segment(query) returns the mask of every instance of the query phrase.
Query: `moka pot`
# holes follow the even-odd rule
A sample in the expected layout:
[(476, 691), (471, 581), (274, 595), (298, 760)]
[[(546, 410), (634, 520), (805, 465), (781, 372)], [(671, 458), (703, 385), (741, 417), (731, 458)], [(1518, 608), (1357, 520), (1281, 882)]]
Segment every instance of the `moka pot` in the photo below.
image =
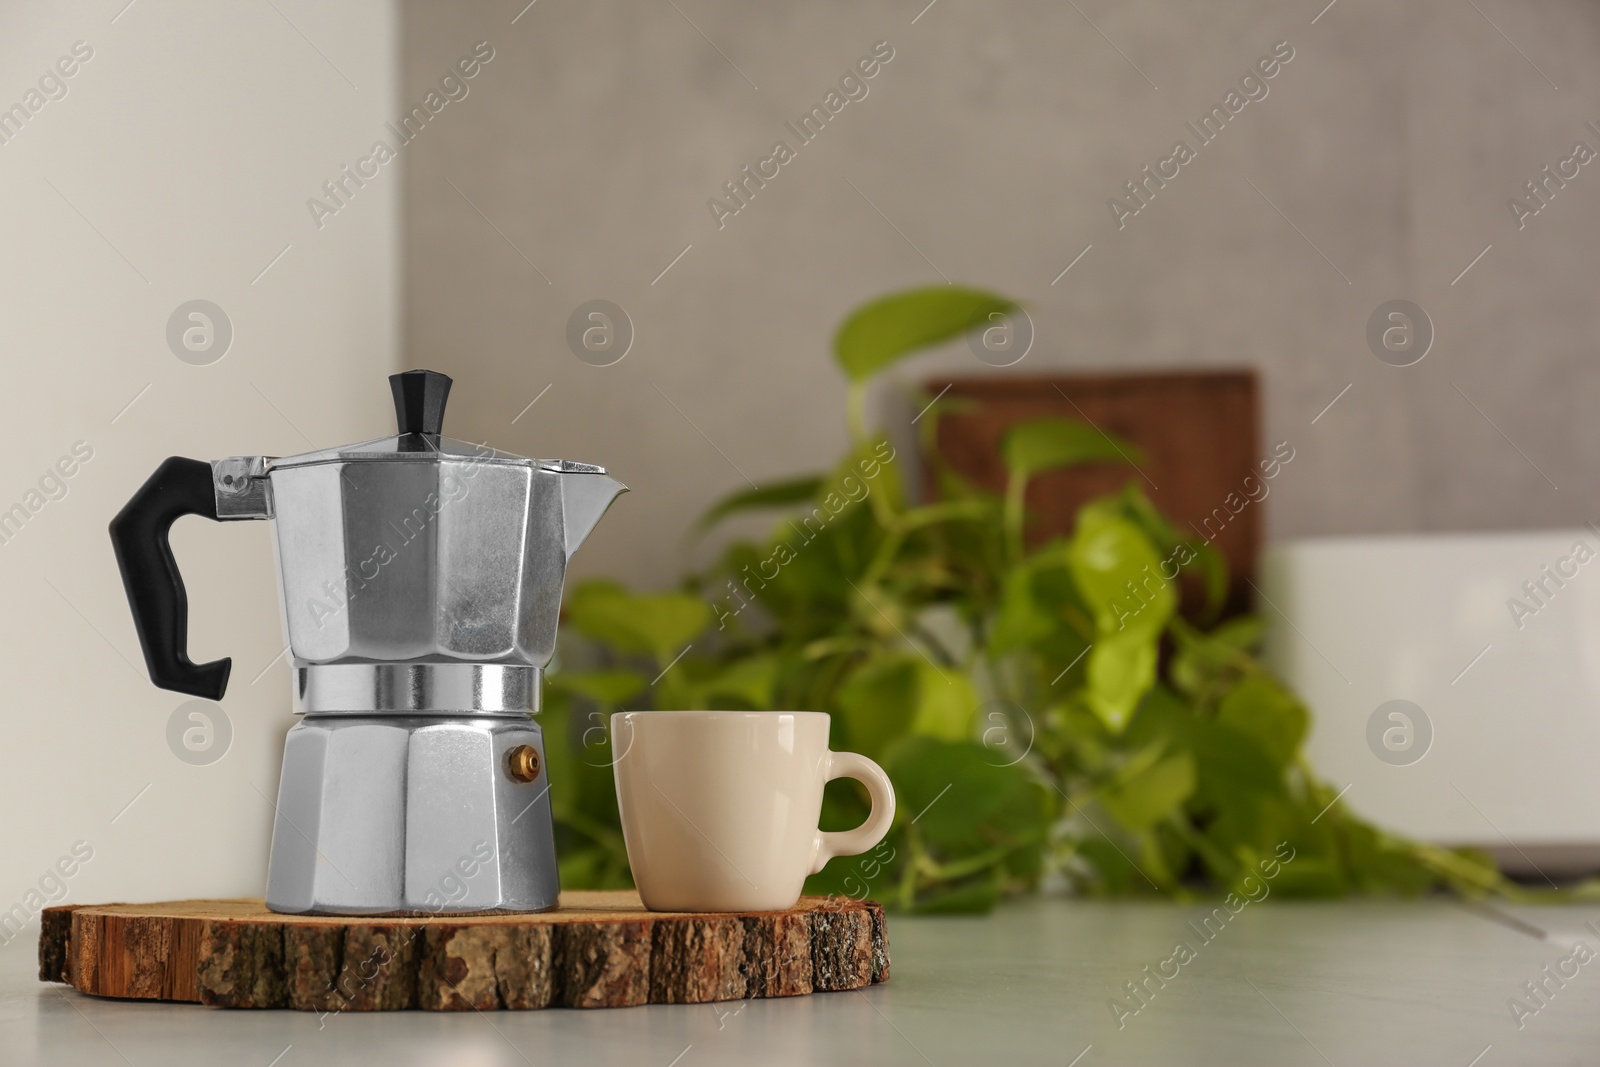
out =
[(541, 731), (536, 723), (543, 669), (552, 657), (566, 563), (624, 487), (595, 465), (523, 457), (440, 436), (450, 378), (420, 369), (390, 377), (399, 426), (396, 436), (285, 458), (246, 456), (208, 462), (172, 457), (163, 463), (111, 523), (112, 538), (151, 680), (162, 688), (219, 701), (226, 690), (231, 660), (194, 664), (187, 655), (187, 600), (167, 536), (174, 520), (190, 513), (221, 521), (264, 519), (272, 521), (298, 723), (287, 733), (265, 898), (274, 912), (333, 914), (440, 913), (541, 910), (555, 907), (559, 890)]

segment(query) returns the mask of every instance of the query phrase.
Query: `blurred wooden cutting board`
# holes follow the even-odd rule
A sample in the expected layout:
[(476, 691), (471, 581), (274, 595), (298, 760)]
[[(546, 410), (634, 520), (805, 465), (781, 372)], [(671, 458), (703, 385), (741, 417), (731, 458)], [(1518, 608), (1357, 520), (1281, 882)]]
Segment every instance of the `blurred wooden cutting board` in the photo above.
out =
[[(1071, 532), (1080, 505), (1135, 480), (1158, 508), (1184, 533), (1210, 541), (1228, 562), (1231, 581), (1227, 612), (1247, 609), (1263, 534), (1263, 505), (1272, 488), (1258, 464), (1269, 457), (1260, 442), (1257, 374), (1248, 368), (1186, 372), (1093, 373), (1040, 376), (1000, 376), (930, 380), (925, 387), (929, 397), (949, 387), (946, 397), (972, 400), (977, 406), (972, 411), (942, 415), (937, 429), (936, 448), (955, 470), (985, 489), (1003, 493), (1007, 475), (999, 446), (1007, 429), (1020, 421), (1056, 415), (1086, 422), (1138, 445), (1147, 458), (1136, 469), (1120, 464), (1098, 464), (1045, 473), (1030, 484), (1026, 503), (1034, 519), (1028, 530), (1031, 545)], [(1232, 511), (1251, 496), (1244, 479), (1254, 477), (1254, 493), (1260, 497)], [(925, 489), (936, 494), (930, 474)]]

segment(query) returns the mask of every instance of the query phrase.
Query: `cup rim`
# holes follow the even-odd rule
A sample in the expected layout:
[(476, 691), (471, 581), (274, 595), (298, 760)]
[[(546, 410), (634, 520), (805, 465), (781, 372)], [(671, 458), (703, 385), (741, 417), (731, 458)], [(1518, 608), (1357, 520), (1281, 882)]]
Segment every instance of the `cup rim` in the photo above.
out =
[(772, 721), (787, 717), (805, 721), (833, 721), (828, 712), (694, 712), (690, 710), (663, 710), (659, 712), (646, 712), (642, 709), (634, 712), (611, 712), (611, 728), (615, 729), (619, 722), (633, 724), (653, 720), (667, 720), (679, 723), (726, 721)]
[(788, 710), (634, 710), (614, 712), (611, 716), (612, 721), (629, 717), (686, 719), (687, 718), (746, 718), (767, 719), (779, 716), (787, 716), (813, 718), (831, 718), (828, 712)]

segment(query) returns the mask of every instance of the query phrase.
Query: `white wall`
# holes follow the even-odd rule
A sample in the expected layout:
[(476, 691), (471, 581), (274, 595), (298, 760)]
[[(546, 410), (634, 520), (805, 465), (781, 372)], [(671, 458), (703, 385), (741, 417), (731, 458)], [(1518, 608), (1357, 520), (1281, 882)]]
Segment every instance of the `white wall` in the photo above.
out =
[[(167, 718), (188, 698), (153, 688), (146, 677), (106, 531), (108, 520), (166, 455), (290, 454), (393, 431), (385, 375), (395, 369), (399, 172), (389, 168), (318, 231), (305, 204), (324, 181), (366, 152), (393, 110), (398, 18), (388, 2), (220, 4), (181, 0), (50, 5), (14, 1), (0, 5), (0, 108), (18, 101), (79, 40), (94, 53), (0, 150), (0, 330), (8, 443), (0, 453), (0, 511), (22, 502), (56, 461), (81, 440), (94, 454), (0, 551), (0, 647), (4, 647), (4, 729), (0, 746), (0, 912), (19, 902), (78, 840), (94, 854), (67, 882), (73, 902), (261, 893), (283, 733), (291, 721), (287, 669), (281, 661), (252, 683), (282, 647), (268, 527), (181, 520), (172, 539), (188, 582), (195, 658), (234, 657), (233, 681), (223, 704), (235, 732), (229, 752), (211, 766), (186, 765), (167, 748)], [(200, 297), (222, 306), (235, 330), (230, 351), (207, 367), (179, 361), (165, 340), (167, 318), (179, 304)], [(32, 952), (31, 935), (0, 951)]]

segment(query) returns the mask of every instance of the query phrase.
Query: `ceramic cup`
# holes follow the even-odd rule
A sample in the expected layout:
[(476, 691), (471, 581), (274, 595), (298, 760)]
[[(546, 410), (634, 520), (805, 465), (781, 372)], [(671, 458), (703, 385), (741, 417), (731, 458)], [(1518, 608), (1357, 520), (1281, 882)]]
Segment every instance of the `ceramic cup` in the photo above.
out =
[[(893, 787), (883, 769), (863, 755), (828, 751), (830, 716), (817, 712), (647, 711), (615, 713), (611, 720), (615, 779), (629, 863), (643, 902), (650, 910), (722, 912), (783, 910), (796, 904), (805, 878), (835, 856), (860, 854), (874, 847), (888, 832), (895, 810)], [(839, 777), (855, 778), (868, 787), (872, 810), (863, 825), (841, 833), (818, 830), (824, 783)]]

